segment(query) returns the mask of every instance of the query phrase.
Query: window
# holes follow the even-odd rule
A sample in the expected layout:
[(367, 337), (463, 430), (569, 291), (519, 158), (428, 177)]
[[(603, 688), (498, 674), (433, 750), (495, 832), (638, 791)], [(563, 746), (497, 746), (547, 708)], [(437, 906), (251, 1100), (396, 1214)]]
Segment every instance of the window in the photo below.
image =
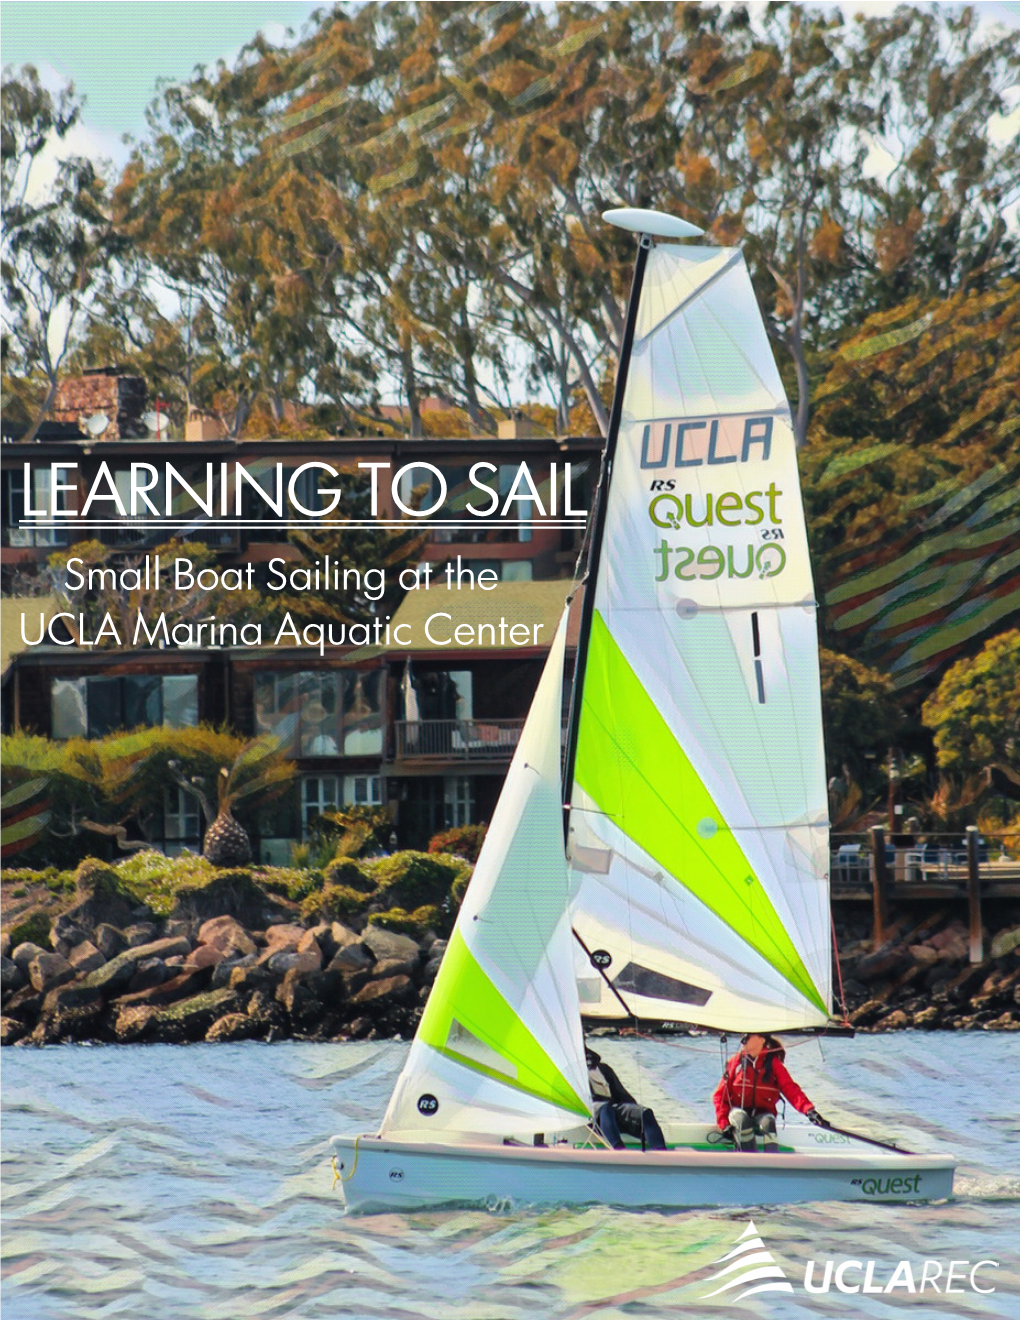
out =
[(200, 810), (197, 800), (179, 787), (166, 789), (164, 797), (164, 830), (165, 852), (169, 855), (179, 855), (185, 848), (200, 847), (202, 834)]
[(446, 776), (444, 780), (444, 814), (446, 827), (450, 828), (473, 823), (475, 805), (474, 796), (474, 780), (467, 776)]
[(377, 806), (382, 804), (382, 778), (377, 775), (346, 775), (343, 779), (343, 805), (368, 806)]
[(51, 688), (51, 718), (52, 736), (56, 739), (79, 737), (97, 738), (118, 730), (139, 727), (154, 727), (165, 724), (171, 727), (191, 727), (198, 724), (198, 675), (124, 675), (115, 677), (93, 677), (53, 681)]
[(255, 681), (255, 720), (257, 733), (274, 735), (285, 750), (303, 757), (377, 755), (382, 754), (383, 738), (381, 707), (382, 670), (366, 671), (307, 671), (294, 674), (257, 674)]
[(336, 776), (305, 776), (302, 781), (302, 801), (301, 816), (303, 832), (307, 833), (309, 827), (313, 820), (327, 811), (335, 810), (338, 804), (338, 781)]
[[(9, 545), (19, 547), (68, 545), (69, 533), (63, 529), (31, 526), (33, 519), (26, 517), (24, 465), (4, 473), (6, 492), (4, 519), (8, 529)], [(51, 474), (49, 467), (33, 467), (30, 504), (33, 509), (46, 511), (40, 518), (49, 516), (50, 508)], [(68, 491), (58, 491), (57, 510), (68, 510)], [(69, 484), (70, 473), (64, 471), (61, 480)]]
[(533, 566), (530, 560), (503, 561), (502, 570), (502, 581), (533, 581)]

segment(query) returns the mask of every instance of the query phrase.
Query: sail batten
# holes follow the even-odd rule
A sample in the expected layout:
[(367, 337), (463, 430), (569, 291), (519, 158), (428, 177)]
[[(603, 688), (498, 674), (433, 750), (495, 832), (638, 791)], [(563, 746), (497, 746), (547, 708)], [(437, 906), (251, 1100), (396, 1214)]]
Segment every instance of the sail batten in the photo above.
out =
[[(678, 1018), (724, 1029), (820, 1025), (827, 1020), (831, 994), (828, 949), (827, 817), (814, 598), (790, 412), (740, 250), (659, 244), (648, 257), (626, 374), (591, 599), (576, 723), (568, 850), (578, 879), (574, 927), (637, 1016)], [(620, 1016), (620, 1006), (609, 985), (587, 987), (584, 1010), (588, 1016)]]

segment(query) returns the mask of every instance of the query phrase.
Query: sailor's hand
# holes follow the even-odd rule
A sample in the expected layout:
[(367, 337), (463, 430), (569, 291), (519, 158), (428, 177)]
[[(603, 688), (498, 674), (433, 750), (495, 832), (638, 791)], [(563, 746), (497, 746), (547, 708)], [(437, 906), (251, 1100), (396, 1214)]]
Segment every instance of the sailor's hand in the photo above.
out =
[(827, 1120), (813, 1107), (807, 1111), (806, 1116), (810, 1122), (814, 1125), (822, 1127), (829, 1127)]
[(735, 1132), (733, 1126), (729, 1124), (721, 1129), (721, 1136), (723, 1141), (735, 1144), (736, 1140)]

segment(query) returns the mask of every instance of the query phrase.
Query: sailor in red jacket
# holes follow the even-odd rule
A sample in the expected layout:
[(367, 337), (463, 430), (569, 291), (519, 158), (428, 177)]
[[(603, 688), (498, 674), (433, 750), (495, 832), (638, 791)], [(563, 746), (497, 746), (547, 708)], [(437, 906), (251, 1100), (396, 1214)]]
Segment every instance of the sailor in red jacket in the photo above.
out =
[(775, 1153), (779, 1149), (776, 1128), (776, 1114), (779, 1098), (784, 1098), (816, 1125), (825, 1126), (825, 1121), (785, 1068), (785, 1050), (775, 1037), (751, 1032), (742, 1038), (742, 1049), (726, 1062), (723, 1076), (713, 1096), (718, 1126), (732, 1137), (739, 1151), (756, 1151), (756, 1133), (762, 1134), (764, 1152)]

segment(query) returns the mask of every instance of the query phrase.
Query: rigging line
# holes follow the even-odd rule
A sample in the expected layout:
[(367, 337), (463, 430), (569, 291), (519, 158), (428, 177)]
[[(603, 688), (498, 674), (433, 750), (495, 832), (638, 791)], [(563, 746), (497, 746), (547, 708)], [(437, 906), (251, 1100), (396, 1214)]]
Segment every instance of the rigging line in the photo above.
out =
[(630, 1008), (608, 976), (603, 968), (597, 967), (592, 961), (592, 954), (578, 932), (572, 926), (572, 934), (586, 954), (590, 966), (595, 967), (625, 1011), (632, 1022), (637, 1023), (639, 1020), (637, 1016)]
[(833, 947), (833, 956), (836, 969), (839, 988), (840, 1004), (842, 1012), (842, 1025), (851, 1025), (848, 1018), (843, 983), (842, 973), (839, 958), (837, 940), (830, 900), (830, 923)]

